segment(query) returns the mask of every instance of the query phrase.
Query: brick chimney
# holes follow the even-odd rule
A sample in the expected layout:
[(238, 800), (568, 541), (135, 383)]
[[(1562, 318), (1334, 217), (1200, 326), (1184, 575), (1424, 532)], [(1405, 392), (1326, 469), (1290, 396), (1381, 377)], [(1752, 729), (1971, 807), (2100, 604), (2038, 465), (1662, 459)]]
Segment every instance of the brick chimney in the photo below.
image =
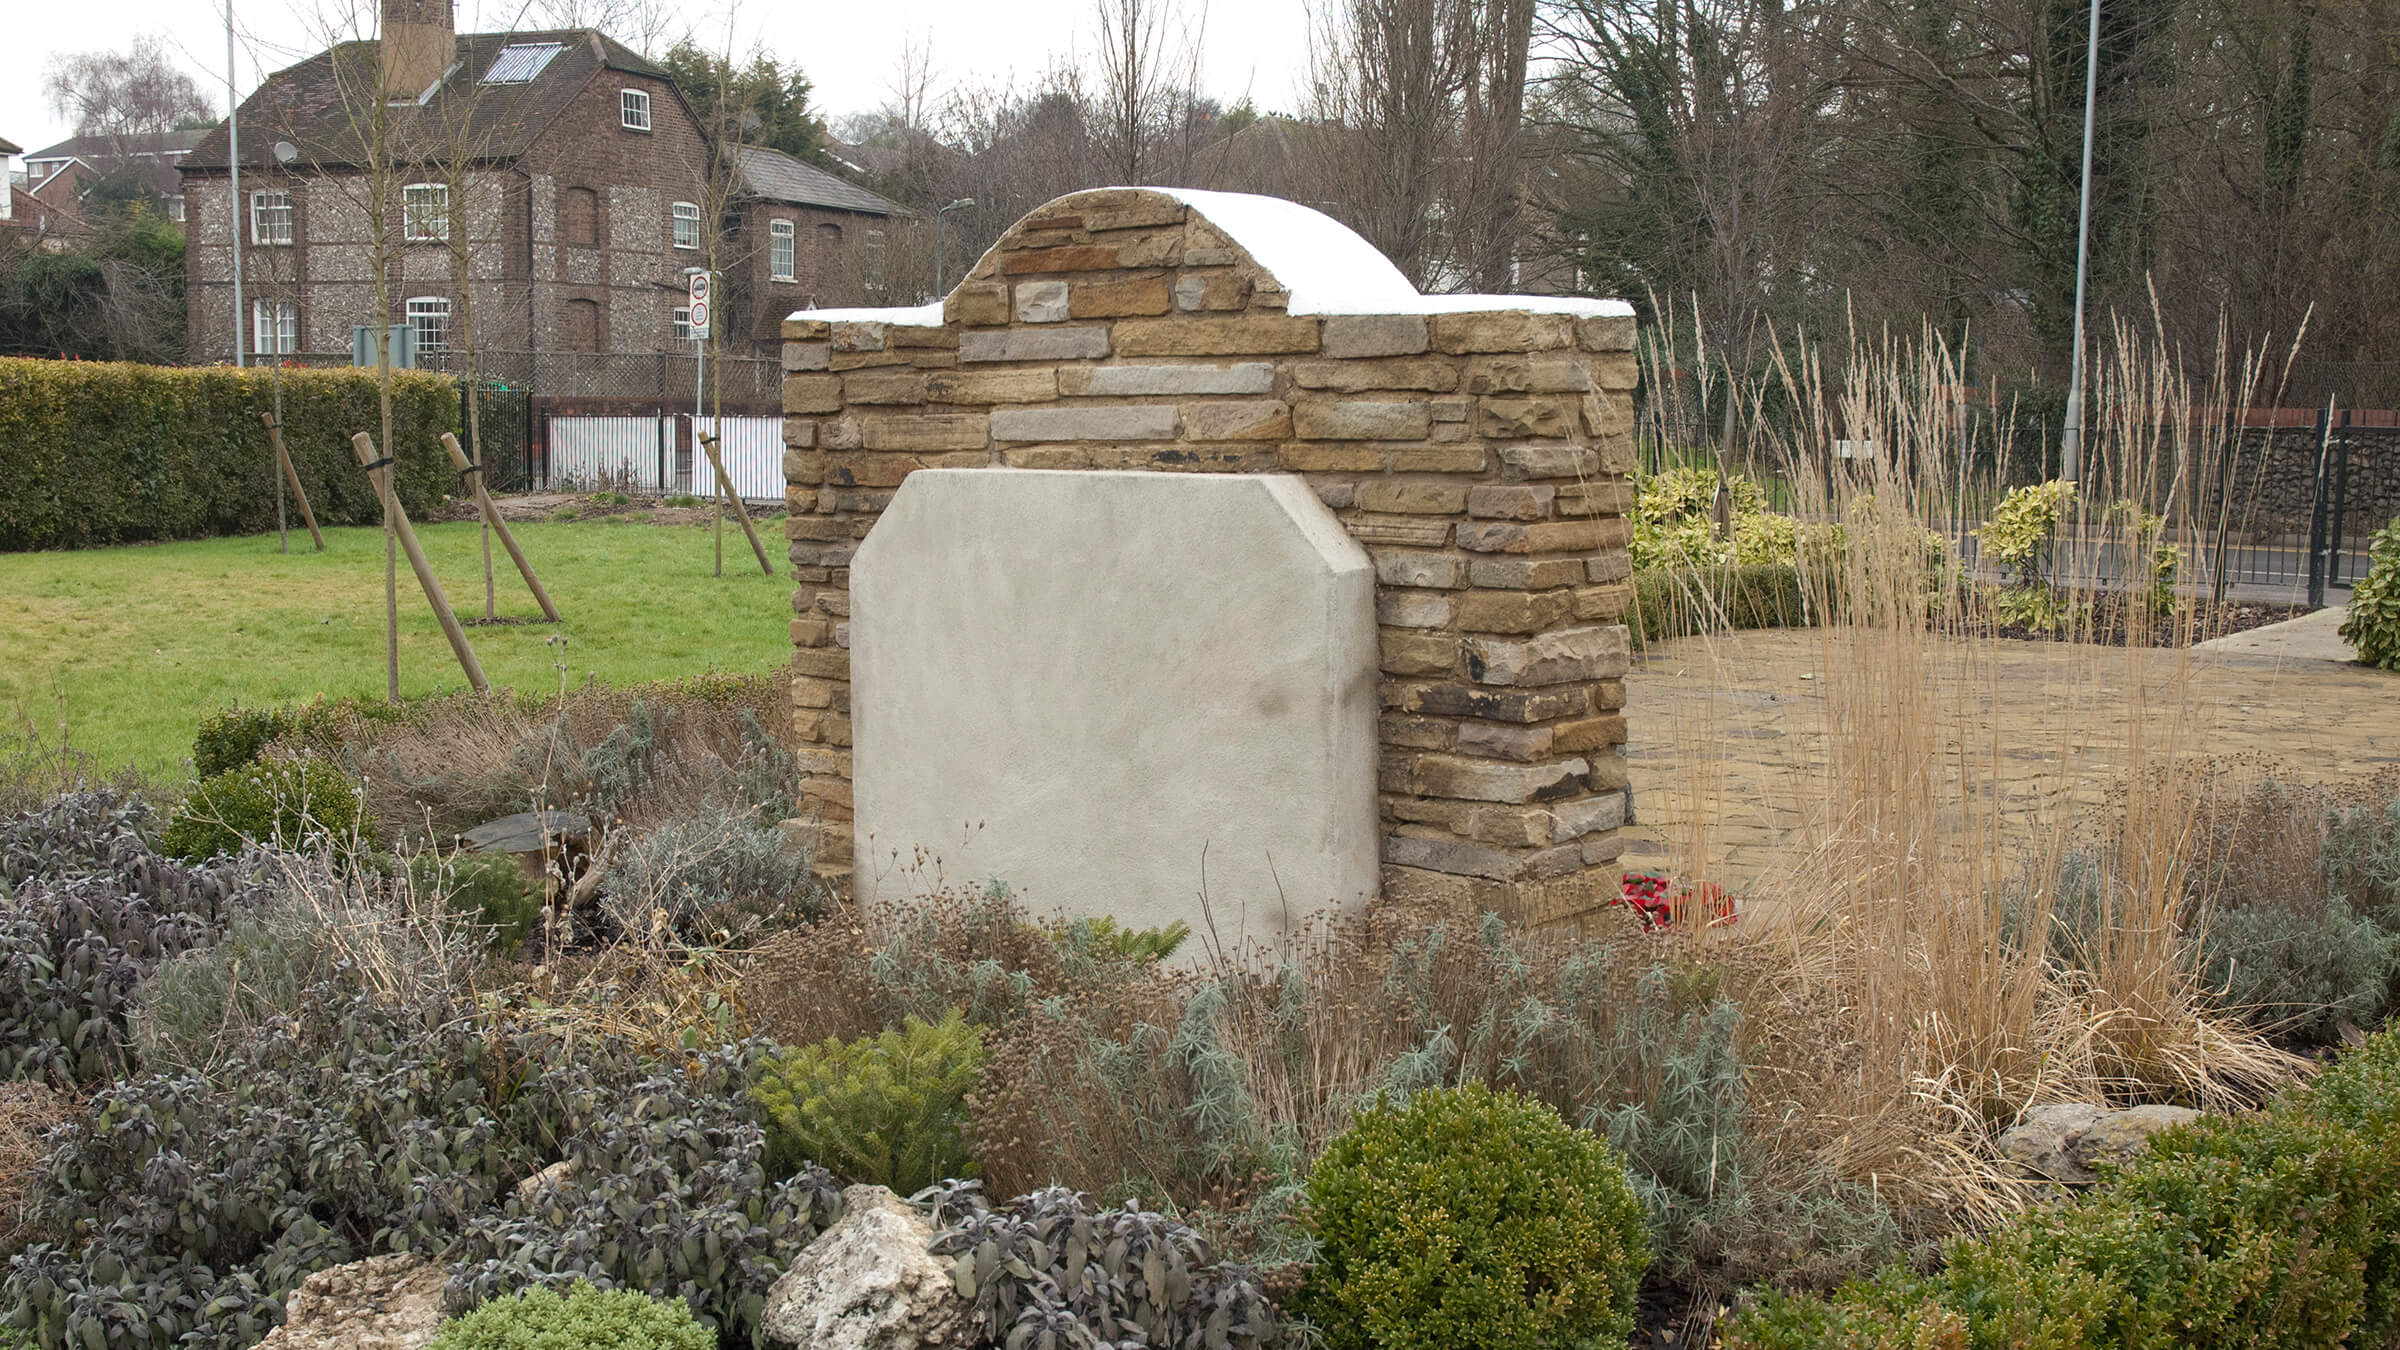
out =
[(415, 100), (443, 76), (456, 59), (456, 35), (453, 0), (382, 0), (381, 55), (383, 94), (388, 101)]

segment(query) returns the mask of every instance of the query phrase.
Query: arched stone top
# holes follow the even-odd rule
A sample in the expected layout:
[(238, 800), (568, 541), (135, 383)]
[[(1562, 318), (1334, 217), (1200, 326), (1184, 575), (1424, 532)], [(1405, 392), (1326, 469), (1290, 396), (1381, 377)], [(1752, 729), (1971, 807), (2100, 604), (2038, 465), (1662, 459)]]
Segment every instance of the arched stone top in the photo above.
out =
[[(1282, 309), (1291, 316), (1394, 315), (1509, 311), (1591, 317), (1630, 317), (1634, 311), (1623, 300), (1524, 295), (1424, 295), (1373, 245), (1338, 220), (1299, 203), (1269, 196), (1182, 188), (1112, 187), (1067, 194), (1034, 210), (1011, 227), (962, 279), (961, 288), (1008, 274), (1069, 273), (1129, 265), (1114, 258), (1096, 258), (1097, 240), (1118, 231), (1179, 224), (1198, 226), (1201, 250), (1219, 246), (1259, 293), (1286, 297)], [(939, 326), (947, 313), (945, 299), (916, 307), (800, 311), (792, 319)], [(1158, 258), (1165, 267), (1189, 260)]]

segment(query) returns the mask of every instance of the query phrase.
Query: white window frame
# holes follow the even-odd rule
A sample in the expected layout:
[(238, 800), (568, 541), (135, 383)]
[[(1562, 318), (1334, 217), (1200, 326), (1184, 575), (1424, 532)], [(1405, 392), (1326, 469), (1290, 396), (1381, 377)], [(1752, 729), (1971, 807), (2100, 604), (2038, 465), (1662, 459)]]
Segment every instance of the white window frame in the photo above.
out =
[(179, 194), (168, 196), (165, 200), (165, 212), (167, 219), (177, 223), (187, 223), (187, 207), (185, 197)]
[(415, 338), (415, 348), (419, 355), (449, 351), (448, 336), (453, 305), (447, 296), (417, 296), (406, 300), (404, 313)]
[(652, 132), (653, 127), (651, 95), (647, 91), (629, 88), (621, 90), (621, 126), (625, 129), (646, 133)]
[(776, 219), (769, 222), (770, 246), (770, 280), (778, 282), (796, 282), (796, 222), (786, 219)]
[(251, 318), (252, 336), (251, 353), (260, 356), (282, 356), (298, 352), (299, 316), (297, 303), (289, 301), (261, 299), (253, 301)]
[[(291, 246), (296, 240), (295, 215), (291, 192), (287, 189), (257, 189), (250, 194), (252, 245), (257, 246)], [(271, 220), (278, 223), (281, 229), (271, 230), (266, 227)], [(269, 199), (279, 199), (272, 204)]]
[[(415, 183), (404, 186), (402, 197), (403, 240), (412, 243), (448, 243), (450, 237), (451, 223), (449, 186), (445, 183)], [(418, 194), (427, 194), (427, 204), (419, 205)], [(420, 228), (420, 221), (426, 222), (425, 228)]]
[(677, 341), (695, 341), (690, 322), (690, 307), (686, 305), (674, 307), (672, 319), (672, 338)]
[[(679, 250), (697, 250), (701, 247), (703, 212), (698, 203), (678, 201), (671, 205), (672, 246)], [(689, 228), (687, 241), (687, 223)]]

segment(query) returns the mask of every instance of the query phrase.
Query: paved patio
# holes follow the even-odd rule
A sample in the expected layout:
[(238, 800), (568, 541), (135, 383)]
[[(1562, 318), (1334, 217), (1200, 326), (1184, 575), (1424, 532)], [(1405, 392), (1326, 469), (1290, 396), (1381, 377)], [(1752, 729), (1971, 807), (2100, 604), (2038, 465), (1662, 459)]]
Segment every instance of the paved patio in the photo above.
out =
[[(2016, 826), (2104, 811), (2125, 780), (2129, 688), (2140, 688), (2145, 743), (2176, 753), (2226, 757), (2303, 782), (2358, 782), (2381, 775), (2400, 789), (2400, 676), (2351, 663), (2281, 653), (2269, 640), (2261, 651), (2127, 651), (2038, 642), (1986, 643), (1967, 674), (1964, 644), (1935, 653), (1945, 672), (1957, 660), (1960, 695), (1943, 697), (1936, 735), (1946, 744), (1978, 746), (1999, 767), (1991, 774), (2008, 824)], [(1636, 823), (1629, 831), (1625, 865), (1692, 873), (1687, 853), (1704, 853), (1709, 876), (1738, 890), (1803, 858), (1826, 829), (1828, 635), (1811, 629), (1741, 633), (1660, 643), (1637, 657), (1627, 691)], [(2321, 618), (2291, 634), (2290, 648), (2322, 647)]]

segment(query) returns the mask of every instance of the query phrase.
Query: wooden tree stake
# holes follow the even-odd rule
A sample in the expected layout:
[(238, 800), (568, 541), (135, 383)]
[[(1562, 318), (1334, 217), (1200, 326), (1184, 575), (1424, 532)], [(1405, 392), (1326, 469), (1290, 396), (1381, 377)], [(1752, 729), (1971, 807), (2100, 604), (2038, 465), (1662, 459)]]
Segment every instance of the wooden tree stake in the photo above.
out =
[(362, 468), (366, 468), (393, 521), (403, 549), (440, 624), (472, 688), (479, 694), (489, 693), (489, 684), (420, 546), (405, 511), (396, 496), (389, 468), (377, 461), (373, 438), (363, 431), (353, 436), (353, 449)]
[(756, 532), (745, 505), (735, 489), (719, 455), (718, 439), (712, 435), (699, 438), (714, 473), (719, 493), (734, 509), (737, 519), (766, 575), (774, 575), (767, 554)]
[(481, 466), (471, 463), (453, 434), (445, 433), (440, 438), (452, 461), (462, 474), (472, 479), (475, 494), (486, 523), (498, 536), (549, 622), (560, 622), (560, 616), (519, 545), (506, 525), (488, 493)]
[(325, 544), (317, 523), (314, 518), (309, 499), (297, 475), (295, 466), (283, 442), (279, 423), (275, 413), (266, 413), (261, 415), (268, 429), (272, 446), (283, 475), (295, 495), (300, 512), (313, 540), (317, 551), (324, 551)]

